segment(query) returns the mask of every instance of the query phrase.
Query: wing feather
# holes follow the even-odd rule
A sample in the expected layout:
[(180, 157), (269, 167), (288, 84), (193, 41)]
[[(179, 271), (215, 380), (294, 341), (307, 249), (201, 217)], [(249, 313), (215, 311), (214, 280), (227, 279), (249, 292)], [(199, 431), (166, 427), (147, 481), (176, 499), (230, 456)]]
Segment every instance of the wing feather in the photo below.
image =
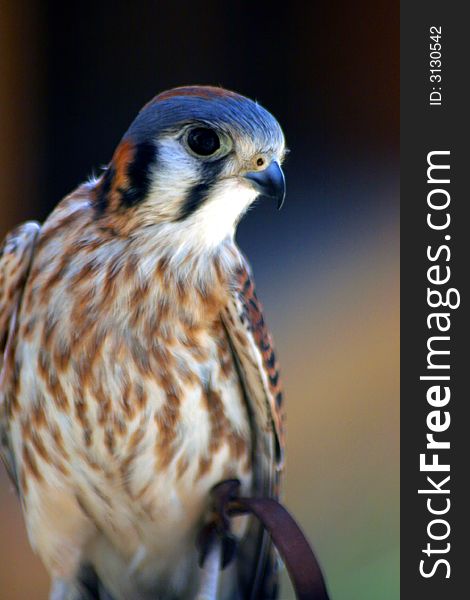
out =
[[(236, 274), (232, 295), (223, 315), (224, 324), (234, 353), (243, 385), (254, 432), (254, 495), (278, 498), (279, 494), (280, 474), (283, 466), (284, 452), (284, 418), (281, 383), (278, 364), (272, 339), (265, 322), (261, 305), (257, 297), (253, 280), (248, 264), (245, 261)], [(245, 598), (275, 598), (277, 594), (277, 556), (267, 535), (254, 520), (239, 552), (239, 570), (241, 590)]]
[(10, 476), (16, 486), (16, 480), (14, 463), (8, 440), (8, 417), (4, 395), (10, 365), (9, 357), (16, 331), (16, 320), (33, 256), (35, 244), (40, 228), (39, 224), (35, 222), (27, 222), (16, 228), (7, 235), (0, 249), (0, 455), (4, 462)]
[(223, 316), (224, 323), (238, 364), (250, 407), (257, 427), (267, 436), (273, 438), (275, 453), (272, 466), (278, 471), (282, 470), (284, 454), (285, 434), (284, 428), (285, 420), (283, 406), (283, 397), (279, 366), (274, 347), (273, 341), (264, 319), (262, 306), (256, 295), (254, 282), (248, 264), (245, 262), (237, 271), (232, 296)]

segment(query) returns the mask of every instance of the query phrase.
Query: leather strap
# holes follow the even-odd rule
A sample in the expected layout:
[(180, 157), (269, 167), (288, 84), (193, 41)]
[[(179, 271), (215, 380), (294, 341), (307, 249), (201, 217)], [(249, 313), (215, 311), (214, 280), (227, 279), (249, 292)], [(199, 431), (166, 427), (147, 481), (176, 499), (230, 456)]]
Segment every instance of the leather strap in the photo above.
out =
[(269, 533), (286, 566), (298, 600), (325, 600), (329, 599), (321, 569), (311, 547), (297, 523), (286, 509), (277, 501), (271, 498), (238, 498), (229, 503), (229, 514), (235, 515), (249, 512), (256, 516)]
[[(287, 510), (277, 500), (270, 498), (250, 498), (238, 497), (236, 493), (239, 487), (239, 480), (226, 480), (213, 488), (214, 511), (215, 519), (212, 523), (212, 533), (217, 534), (228, 542), (227, 555), (233, 555), (232, 538), (230, 532), (229, 517), (242, 514), (251, 513), (257, 518), (269, 533), (286, 566), (298, 600), (329, 600), (327, 589), (320, 566), (310, 545), (297, 523)], [(201, 537), (200, 542), (205, 538), (206, 544), (200, 543), (204, 556), (204, 546), (209, 542), (208, 529)], [(229, 562), (230, 558), (223, 560), (225, 564)]]

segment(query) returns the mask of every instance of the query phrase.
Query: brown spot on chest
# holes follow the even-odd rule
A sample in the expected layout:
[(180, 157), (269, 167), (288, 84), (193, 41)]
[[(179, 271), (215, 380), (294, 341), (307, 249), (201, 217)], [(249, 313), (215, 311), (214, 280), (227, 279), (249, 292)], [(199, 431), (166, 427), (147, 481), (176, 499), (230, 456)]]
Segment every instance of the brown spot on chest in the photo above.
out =
[(65, 460), (69, 460), (69, 455), (66, 450), (64, 440), (62, 434), (60, 430), (57, 426), (53, 426), (50, 430), (55, 447), (57, 451)]
[(30, 449), (26, 443), (23, 443), (22, 453), (23, 463), (23, 468), (26, 475), (30, 475), (38, 481), (42, 481), (43, 477), (38, 467), (34, 454)]
[(176, 435), (178, 422), (180, 417), (180, 399), (174, 393), (167, 393), (166, 400), (162, 408), (155, 413), (154, 418), (158, 429), (155, 448), (156, 455), (158, 466), (162, 470), (166, 469), (172, 460), (175, 454), (177, 449), (174, 443)]
[(114, 454), (115, 446), (115, 437), (114, 432), (111, 428), (106, 428), (105, 431), (105, 438), (104, 436), (105, 445), (109, 453), (112, 455)]
[(31, 412), (31, 419), (33, 427), (38, 430), (44, 427), (46, 423), (46, 416), (44, 406), (45, 399), (41, 396), (36, 399)]
[(206, 453), (200, 456), (199, 463), (199, 467), (196, 478), (202, 478), (210, 469), (212, 462), (214, 456), (223, 444), (227, 444), (229, 449), (230, 455), (233, 460), (239, 460), (245, 453), (249, 455), (249, 441), (236, 431), (226, 414), (223, 402), (219, 393), (209, 387), (204, 392), (202, 396), (202, 401), (208, 412), (210, 424), (210, 435), (208, 447)]

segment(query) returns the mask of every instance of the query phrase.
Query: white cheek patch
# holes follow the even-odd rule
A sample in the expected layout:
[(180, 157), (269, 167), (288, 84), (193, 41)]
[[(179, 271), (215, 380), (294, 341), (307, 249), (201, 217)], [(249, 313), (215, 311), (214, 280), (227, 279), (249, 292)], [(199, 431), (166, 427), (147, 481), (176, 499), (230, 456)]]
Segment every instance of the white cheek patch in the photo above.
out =
[(193, 234), (199, 238), (199, 243), (204, 246), (214, 248), (229, 236), (233, 235), (237, 222), (259, 194), (248, 183), (234, 178), (232, 179), (223, 179), (211, 189), (209, 196), (188, 220)]
[(186, 152), (177, 139), (168, 138), (158, 143), (157, 156), (157, 167), (152, 182), (150, 198), (151, 202), (158, 210), (159, 214), (166, 214), (171, 215), (176, 213), (182, 199), (193, 186), (199, 182), (200, 174), (197, 161)]

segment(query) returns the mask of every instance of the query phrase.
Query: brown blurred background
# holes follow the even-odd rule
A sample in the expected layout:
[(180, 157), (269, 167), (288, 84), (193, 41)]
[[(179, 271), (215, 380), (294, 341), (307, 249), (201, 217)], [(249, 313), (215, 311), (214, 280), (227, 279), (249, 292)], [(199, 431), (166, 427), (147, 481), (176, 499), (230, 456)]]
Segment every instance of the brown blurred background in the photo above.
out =
[[(113, 148), (141, 105), (157, 92), (175, 85), (194, 83), (222, 84), (261, 101), (282, 123), (291, 151), (286, 166), (288, 196), (285, 209), (279, 214), (261, 203), (240, 226), (238, 241), (251, 260), (282, 363), (288, 407), (288, 455), (285, 500), (312, 540), (325, 571), (333, 600), (391, 600), (399, 597), (398, 347), (399, 343), (398, 283), (398, 125), (399, 3), (385, 0), (329, 3), (292, 1), (277, 9), (273, 3), (233, 2), (84, 1), (77, 3), (32, 0), (0, 1), (0, 237), (16, 223), (29, 218), (43, 219), (62, 196), (110, 159)], [(29, 548), (16, 498), (2, 469), (0, 479), (0, 598), (7, 600), (46, 599), (48, 583), (45, 573)], [(281, 595), (284, 600), (294, 597), (286, 582)]]

